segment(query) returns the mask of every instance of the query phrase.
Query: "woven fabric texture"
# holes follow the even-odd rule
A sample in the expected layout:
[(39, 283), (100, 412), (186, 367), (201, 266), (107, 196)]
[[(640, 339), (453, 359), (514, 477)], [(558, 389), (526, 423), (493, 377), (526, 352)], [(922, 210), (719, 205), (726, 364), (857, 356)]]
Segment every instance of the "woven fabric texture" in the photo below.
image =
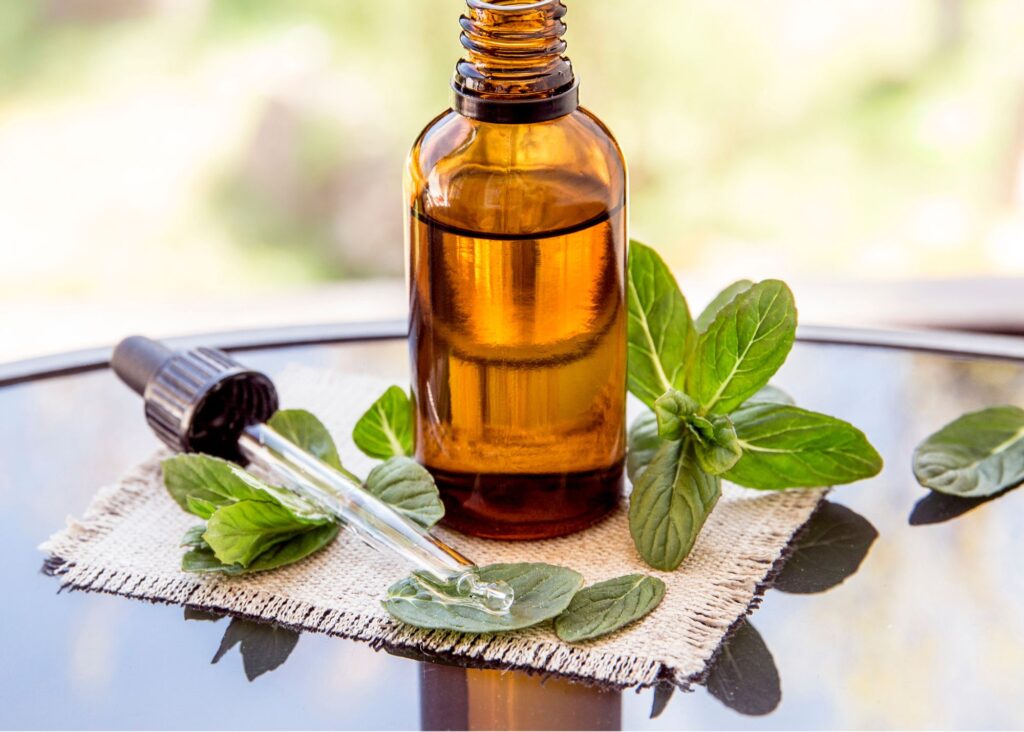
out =
[[(412, 628), (391, 619), (379, 604), (387, 587), (409, 571), (344, 531), (330, 547), (296, 565), (247, 577), (222, 578), (181, 573), (179, 539), (198, 520), (182, 511), (168, 496), (161, 482), (160, 460), (169, 454), (161, 452), (97, 494), (81, 520), (69, 519), (67, 527), (40, 547), (51, 556), (47, 564), (68, 588), (199, 607), (368, 642), (378, 647), (461, 657), (471, 664), (533, 670), (619, 687), (645, 686), (667, 681), (684, 688), (702, 679), (709, 662), (728, 630), (756, 604), (792, 536), (809, 519), (825, 492), (821, 489), (765, 493), (724, 485), (723, 494), (686, 562), (675, 572), (659, 572), (646, 567), (631, 544), (625, 505), (595, 527), (569, 537), (531, 542), (504, 542), (476, 539), (439, 528), (436, 533), (478, 563), (540, 561), (570, 566), (583, 574), (588, 584), (628, 573), (646, 572), (660, 577), (668, 584), (665, 599), (656, 611), (640, 622), (601, 639), (576, 645), (561, 642), (547, 625), (508, 634), (469, 635)], [(378, 378), (295, 366), (288, 369), (276, 379), (284, 407), (309, 409), (321, 418), (336, 438), (344, 463), (358, 474), (366, 474), (373, 463), (356, 449), (350, 437), (355, 420), (390, 383)]]

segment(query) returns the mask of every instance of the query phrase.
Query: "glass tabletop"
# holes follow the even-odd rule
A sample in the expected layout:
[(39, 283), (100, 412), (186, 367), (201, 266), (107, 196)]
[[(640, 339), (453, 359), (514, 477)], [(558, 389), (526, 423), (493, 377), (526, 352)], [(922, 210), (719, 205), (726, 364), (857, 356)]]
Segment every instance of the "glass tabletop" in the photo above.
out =
[[(705, 686), (673, 694), (666, 688), (614, 691), (502, 670), (457, 667), (444, 660), (395, 656), (359, 643), (103, 595), (58, 591), (60, 582), (43, 574), (38, 544), (84, 510), (98, 487), (111, 482), (158, 447), (142, 419), (141, 402), (106, 369), (45, 380), (30, 380), (0, 389), (0, 476), (3, 600), (0, 616), (0, 726), (7, 728), (474, 728), (937, 728), (1024, 727), (1024, 573), (1020, 568), (1024, 538), (1024, 490), (1012, 490), (989, 502), (947, 499), (928, 494), (913, 481), (909, 456), (919, 440), (962, 412), (996, 404), (1024, 404), (1024, 359), (932, 352), (928, 334), (918, 334), (916, 348), (872, 347), (870, 337), (803, 340), (775, 379), (804, 405), (854, 422), (866, 432), (886, 459), (885, 471), (872, 480), (836, 489), (793, 547), (788, 561), (758, 608), (720, 650)], [(239, 359), (274, 376), (292, 363), (408, 379), (406, 343), (395, 338), (248, 350)]]

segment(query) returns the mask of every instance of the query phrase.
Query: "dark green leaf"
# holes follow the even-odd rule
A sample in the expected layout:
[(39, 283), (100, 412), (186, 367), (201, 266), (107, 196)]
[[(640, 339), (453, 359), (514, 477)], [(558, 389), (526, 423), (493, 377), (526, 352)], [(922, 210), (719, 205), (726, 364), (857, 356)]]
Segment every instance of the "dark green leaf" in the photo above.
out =
[(426, 528), (430, 528), (444, 516), (444, 507), (432, 476), (425, 468), (411, 458), (403, 457), (394, 457), (375, 467), (368, 476), (365, 487), (370, 492), (399, 511)]
[(629, 513), (630, 531), (637, 549), (646, 562), (657, 569), (672, 570), (679, 566), (691, 550), (703, 525), (721, 494), (719, 478), (707, 474), (697, 465), (688, 440), (663, 443), (652, 461), (637, 480), (630, 498)]
[(277, 504), (260, 501), (241, 501), (221, 508), (209, 519), (203, 537), (218, 559), (225, 564), (236, 564), (247, 567), (263, 552), (280, 543), (288, 540), (314, 526), (328, 524), (328, 519), (314, 519), (304, 518)]
[(578, 572), (562, 567), (542, 563), (490, 564), (479, 569), (479, 576), (482, 582), (502, 581), (510, 585), (515, 594), (515, 600), (508, 613), (501, 615), (491, 614), (473, 605), (441, 602), (414, 575), (391, 586), (383, 605), (392, 616), (401, 621), (421, 628), (454, 630), (469, 633), (483, 633), (515, 630), (532, 626), (554, 617), (563, 612), (582, 585), (584, 580)]
[(727, 480), (747, 487), (770, 490), (798, 487), (816, 487), (849, 483), (876, 475), (882, 469), (882, 460), (862, 432), (848, 423), (833, 417), (787, 405), (764, 403), (743, 407), (731, 415), (743, 453), (739, 461), (724, 476)]
[(182, 539), (179, 546), (184, 547), (207, 547), (206, 543), (202, 536), (206, 529), (205, 525), (196, 525), (187, 530)]
[(408, 394), (398, 386), (391, 386), (385, 392), (356, 423), (353, 433), (353, 438), (358, 448), (371, 457), (383, 459), (398, 456), (412, 456), (414, 452), (414, 406)]
[(1024, 409), (1014, 406), (998, 406), (963, 415), (924, 440), (915, 451), (913, 459), (914, 474), (921, 485), (940, 492), (961, 497), (982, 497), (992, 495), (1024, 481)]
[(340, 469), (342, 465), (335, 443), (329, 432), (319, 419), (305, 409), (279, 410), (268, 421), (268, 425), (280, 434), (334, 468)]
[(822, 592), (838, 585), (857, 571), (878, 534), (870, 522), (859, 514), (844, 506), (827, 501), (823, 501), (797, 539), (792, 552), (774, 582), (774, 588), (784, 592), (804, 594)]
[(708, 329), (720, 310), (732, 301), (738, 295), (751, 288), (754, 284), (751, 280), (743, 279), (731, 284), (717, 295), (706, 307), (696, 319), (695, 323), (697, 331), (702, 333)]
[(658, 433), (657, 419), (653, 413), (645, 410), (641, 415), (637, 417), (629, 428), (627, 460), (626, 464), (627, 474), (631, 482), (635, 484), (641, 474), (653, 458), (662, 443)]
[(709, 693), (731, 709), (746, 715), (765, 715), (774, 710), (781, 701), (781, 688), (779, 674), (773, 658), (763, 639), (753, 626), (744, 619), (740, 625), (724, 642), (710, 669), (706, 683)]
[(705, 412), (729, 413), (762, 388), (785, 361), (795, 338), (796, 310), (792, 294), (786, 284), (777, 280), (764, 280), (738, 295), (720, 310), (706, 332), (700, 335), (687, 377), (686, 391), (699, 402)]
[(267, 672), (275, 669), (285, 662), (297, 644), (301, 633), (272, 623), (260, 623), (240, 618), (232, 618), (211, 663), (215, 664), (234, 646), (240, 644), (240, 652), (246, 677), (250, 681)]
[(627, 263), (628, 347), (628, 389), (650, 407), (659, 396), (671, 388), (682, 389), (686, 364), (693, 349), (696, 333), (686, 301), (669, 269), (654, 250), (636, 241), (630, 241)]
[(572, 599), (567, 609), (555, 619), (555, 628), (558, 638), (568, 642), (578, 642), (599, 637), (615, 631), (645, 616), (660, 604), (665, 592), (665, 583), (656, 577), (638, 574), (633, 574), (612, 579), (589, 586), (579, 591)]
[(213, 552), (205, 543), (201, 546), (191, 549), (183, 555), (181, 565), (183, 571), (195, 573), (220, 573), (228, 575), (238, 575), (244, 573), (244, 568), (239, 565), (232, 565), (226, 564), (217, 559)]
[(768, 384), (759, 390), (742, 405), (746, 406), (758, 403), (770, 403), (791, 405), (795, 405), (795, 400), (785, 391), (771, 384)]

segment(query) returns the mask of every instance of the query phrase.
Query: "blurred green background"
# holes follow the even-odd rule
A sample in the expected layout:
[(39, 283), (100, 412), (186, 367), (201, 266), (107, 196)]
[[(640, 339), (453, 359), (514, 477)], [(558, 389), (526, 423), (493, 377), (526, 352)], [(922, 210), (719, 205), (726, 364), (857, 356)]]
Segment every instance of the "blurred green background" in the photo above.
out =
[[(165, 334), (289, 323), (401, 315), (402, 235), (401, 168), (409, 145), (426, 122), (447, 105), (448, 80), (458, 54), (458, 0), (17, 0), (0, 10), (0, 329), (0, 361), (111, 341), (130, 328)], [(701, 294), (734, 278), (777, 276), (808, 283), (810, 313), (830, 283), (855, 286), (848, 298), (902, 281), (1024, 277), (1024, 4), (1018, 0), (648, 0), (568, 0), (569, 52), (581, 81), (581, 99), (615, 131), (631, 169), (631, 234), (656, 246)]]

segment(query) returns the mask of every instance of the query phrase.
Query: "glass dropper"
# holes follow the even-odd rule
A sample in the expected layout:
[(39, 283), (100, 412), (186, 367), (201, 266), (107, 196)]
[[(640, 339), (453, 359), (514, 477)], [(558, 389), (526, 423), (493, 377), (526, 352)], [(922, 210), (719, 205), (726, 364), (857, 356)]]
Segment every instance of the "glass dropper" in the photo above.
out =
[(288, 489), (335, 517), (373, 548), (401, 557), (421, 577), (430, 583), (426, 588), (446, 603), (481, 605), (487, 612), (503, 614), (509, 610), (514, 598), (513, 589), (503, 582), (484, 582), (479, 577), (474, 564), (455, 549), (442, 542), (418, 525), (363, 488), (358, 478), (344, 469), (339, 470), (299, 447), (266, 424), (258, 423), (245, 428), (238, 441), (241, 452), (250, 461), (281, 480)]
[(476, 564), (364, 489), (360, 480), (346, 470), (337, 470), (272, 429), (266, 422), (278, 409), (277, 389), (266, 375), (242, 365), (220, 350), (203, 348), (175, 352), (163, 344), (139, 335), (123, 339), (115, 349), (110, 364), (120, 379), (144, 398), (146, 420), (159, 438), (177, 452), (200, 452), (239, 462), (251, 462), (282, 481), (288, 489), (337, 519), (346, 530), (355, 531), (365, 543), (409, 565), (423, 590), (438, 602), (471, 606), (493, 614), (506, 614), (514, 601), (513, 589), (503, 582), (487, 582), (480, 578)]

